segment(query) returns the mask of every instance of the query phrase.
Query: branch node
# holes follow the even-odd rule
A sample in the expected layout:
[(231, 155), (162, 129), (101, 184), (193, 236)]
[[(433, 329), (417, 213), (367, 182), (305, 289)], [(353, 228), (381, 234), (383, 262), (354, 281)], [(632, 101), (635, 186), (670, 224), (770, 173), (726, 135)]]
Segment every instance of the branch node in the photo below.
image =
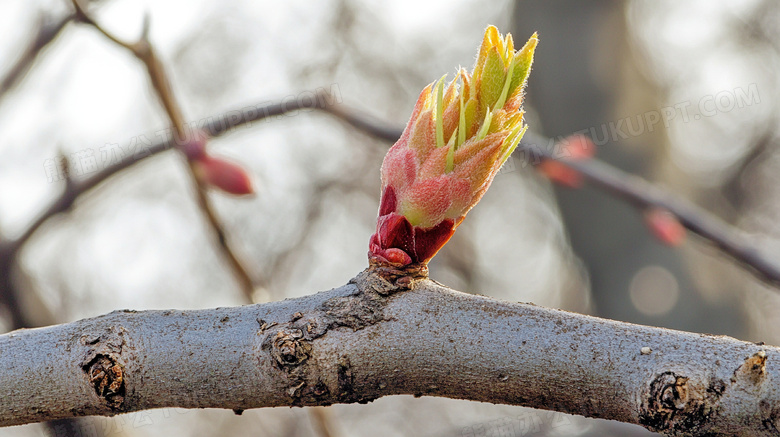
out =
[(766, 374), (766, 367), (767, 355), (764, 350), (760, 350), (746, 359), (735, 372), (731, 382), (736, 382), (740, 380), (746, 379), (753, 384), (757, 384), (761, 382)]
[(417, 281), (428, 279), (428, 268), (426, 264), (412, 264), (404, 266), (379, 261), (373, 257), (369, 259), (369, 268), (359, 275), (357, 279), (357, 283), (359, 287), (362, 285), (379, 294), (385, 296), (401, 291), (412, 290)]
[(282, 328), (277, 332), (272, 341), (272, 354), (280, 368), (287, 367), (294, 367), (299, 365), (306, 361), (310, 356), (312, 347), (309, 342), (303, 338), (303, 333), (300, 329), (294, 328)]
[(124, 328), (112, 328), (102, 335), (88, 334), (81, 337), (82, 343), (89, 348), (80, 366), (85, 373), (86, 379), (100, 398), (104, 400), (111, 411), (121, 411), (125, 400), (125, 381), (126, 377), (124, 363), (121, 357), (125, 345), (124, 334)]
[(673, 372), (667, 371), (655, 377), (650, 383), (646, 393), (639, 419), (640, 424), (654, 431), (675, 435), (687, 433), (709, 420), (712, 415), (717, 413), (719, 400), (725, 389), (725, 384), (722, 380), (715, 378), (711, 379), (705, 388), (699, 382)]
[(766, 367), (767, 355), (765, 351), (761, 350), (749, 358), (746, 362), (748, 366), (751, 373), (759, 377), (766, 375)]

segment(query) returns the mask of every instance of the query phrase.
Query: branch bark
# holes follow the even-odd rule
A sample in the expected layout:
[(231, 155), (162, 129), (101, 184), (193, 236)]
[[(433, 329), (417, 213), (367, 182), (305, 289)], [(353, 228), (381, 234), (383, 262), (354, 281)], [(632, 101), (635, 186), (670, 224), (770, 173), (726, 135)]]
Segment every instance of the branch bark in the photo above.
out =
[(51, 327), (16, 331), (0, 337), (0, 424), (6, 426), (84, 415), (106, 415), (162, 407), (246, 409), (264, 407), (365, 403), (386, 395), (438, 396), (532, 407), (634, 423), (670, 435), (780, 435), (780, 348), (726, 338), (629, 324), (525, 304), (503, 302), (452, 290), (430, 280), (406, 276), (395, 280), (368, 270), (342, 287), (301, 298), (259, 305), (192, 311), (118, 311), (99, 317)]

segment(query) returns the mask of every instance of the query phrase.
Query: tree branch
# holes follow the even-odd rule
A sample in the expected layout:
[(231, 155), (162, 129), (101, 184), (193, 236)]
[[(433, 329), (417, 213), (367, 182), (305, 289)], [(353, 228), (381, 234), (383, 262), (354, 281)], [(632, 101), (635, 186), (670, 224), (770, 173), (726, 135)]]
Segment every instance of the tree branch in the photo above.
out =
[[(672, 193), (663, 190), (640, 177), (625, 172), (595, 159), (579, 160), (568, 158), (555, 153), (552, 140), (531, 132), (526, 132), (515, 153), (522, 156), (526, 163), (537, 165), (544, 159), (555, 160), (579, 172), (584, 178), (603, 190), (624, 200), (636, 207), (643, 210), (649, 207), (657, 207), (667, 210), (677, 218), (685, 228), (710, 242), (745, 268), (758, 279), (776, 288), (780, 287), (780, 265), (765, 255), (738, 230), (707, 211)], [(394, 141), (400, 136), (401, 130), (392, 128), (385, 123), (361, 116), (342, 108), (334, 107), (321, 108), (356, 128), (367, 132), (376, 137)]]
[(434, 396), (527, 406), (639, 424), (655, 431), (691, 435), (780, 435), (780, 349), (726, 337), (687, 333), (612, 321), (526, 304), (509, 303), (454, 291), (427, 279), (405, 278), (394, 283), (368, 270), (343, 287), (306, 297), (259, 305), (192, 311), (118, 311), (100, 317), (52, 327), (17, 331), (0, 336), (0, 424), (7, 426), (82, 415), (109, 415), (160, 407), (249, 409), (263, 407), (368, 402), (386, 395), (408, 394)]
[(28, 71), (43, 49), (56, 39), (65, 26), (75, 18), (75, 14), (70, 14), (57, 19), (53, 19), (47, 15), (41, 14), (38, 20), (38, 26), (36, 35), (30, 41), (25, 50), (0, 81), (0, 99), (22, 79)]
[[(559, 156), (544, 146), (552, 141), (528, 131), (518, 147), (518, 151), (534, 164), (538, 163), (540, 158), (556, 160), (578, 171), (589, 181), (641, 208), (657, 206), (665, 209), (677, 217), (686, 228), (712, 243), (745, 267), (759, 279), (775, 287), (780, 286), (780, 266), (764, 255), (737, 230), (706, 211), (677, 196), (667, 193), (639, 177), (628, 174), (596, 160), (574, 160)], [(62, 194), (33, 222), (18, 239), (0, 242), (0, 260), (4, 257), (13, 257), (22, 245), (50, 218), (68, 210), (79, 196), (91, 190), (112, 176), (142, 160), (176, 146), (173, 138), (154, 142), (148, 149), (148, 154), (130, 156), (102, 170), (93, 176), (80, 181), (70, 180)], [(218, 137), (233, 131), (237, 127), (291, 112), (312, 108), (294, 100), (263, 105), (250, 106), (222, 113), (203, 126), (212, 138)], [(401, 129), (328, 103), (331, 99), (318, 99), (314, 108), (328, 113), (375, 138), (393, 142), (401, 135)]]
[[(748, 242), (740, 232), (706, 211), (672, 194), (665, 192), (637, 176), (631, 175), (595, 160), (578, 161), (555, 155), (554, 151), (545, 147), (550, 141), (531, 132), (527, 132), (517, 150), (534, 164), (538, 163), (540, 158), (556, 160), (580, 172), (588, 180), (638, 207), (658, 206), (667, 210), (676, 216), (686, 228), (711, 242), (746, 268), (759, 279), (775, 287), (780, 286), (780, 267)], [(21, 236), (14, 240), (0, 242), (0, 273), (2, 273), (3, 259), (13, 258), (26, 241), (50, 218), (69, 210), (78, 197), (90, 191), (114, 175), (147, 158), (175, 147), (175, 140), (171, 138), (153, 143), (148, 149), (148, 154), (130, 156), (105, 168), (93, 176), (83, 180), (69, 180), (62, 194), (43, 211)], [(294, 100), (263, 105), (249, 106), (229, 111), (219, 115), (203, 126), (211, 137), (218, 137), (231, 132), (240, 126), (303, 109), (312, 109), (298, 101)], [(396, 140), (401, 134), (401, 129), (335, 105), (332, 98), (318, 98), (314, 108), (328, 113), (371, 136), (391, 142)]]
[[(176, 147), (176, 139), (170, 138), (152, 143), (146, 150), (146, 154), (135, 154), (106, 167), (92, 176), (82, 180), (67, 179), (64, 191), (48, 206), (37, 217), (20, 236), (12, 240), (0, 241), (0, 260), (15, 257), (17, 252), (42, 225), (53, 217), (68, 211), (79, 197), (89, 192), (116, 174), (129, 168), (141, 161)], [(312, 109), (299, 101), (287, 101), (263, 105), (251, 106), (225, 112), (211, 119), (202, 128), (212, 137), (219, 137), (232, 132), (238, 127), (248, 125), (261, 120), (303, 109)], [(323, 109), (332, 104), (324, 102), (317, 102), (315, 109)]]
[(558, 156), (544, 145), (550, 145), (550, 140), (533, 133), (527, 133), (523, 139), (519, 149), (536, 164), (540, 158), (553, 159), (577, 171), (593, 184), (643, 210), (649, 207), (659, 207), (672, 213), (684, 227), (713, 244), (744, 267), (760, 280), (776, 288), (780, 286), (780, 265), (768, 257), (749, 241), (741, 231), (729, 225), (707, 211), (672, 193), (667, 192), (637, 176), (626, 173), (595, 159), (579, 160)]
[[(127, 43), (116, 37), (96, 22), (80, 4), (79, 0), (71, 0), (81, 21), (94, 27), (108, 39), (123, 48), (131, 52), (146, 68), (151, 84), (163, 107), (172, 125), (177, 146), (183, 146), (187, 137), (185, 130), (185, 121), (181, 108), (174, 95), (168, 75), (153, 46), (148, 38), (149, 26), (149, 17), (145, 17), (142, 34), (138, 41), (134, 43)], [(212, 231), (221, 253), (233, 272), (246, 299), (251, 301), (254, 290), (254, 284), (248, 271), (238, 257), (228, 241), (224, 228), (213, 207), (207, 193), (207, 187), (197, 175), (193, 160), (182, 151), (183, 155), (187, 158), (188, 172), (195, 190), (198, 206)]]

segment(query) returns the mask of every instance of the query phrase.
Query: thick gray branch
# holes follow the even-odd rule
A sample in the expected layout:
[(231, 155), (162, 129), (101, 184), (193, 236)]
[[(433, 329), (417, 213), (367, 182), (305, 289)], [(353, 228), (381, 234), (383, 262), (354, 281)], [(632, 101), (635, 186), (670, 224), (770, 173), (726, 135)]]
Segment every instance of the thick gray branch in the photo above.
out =
[(244, 409), (275, 406), (367, 402), (386, 395), (407, 394), (445, 397), (528, 406), (633, 423), (670, 434), (701, 435), (779, 435), (780, 411), (780, 349), (733, 339), (634, 325), (525, 304), (503, 302), (450, 290), (432, 281), (402, 278), (394, 283), (413, 288), (406, 291), (378, 276), (365, 272), (345, 286), (307, 297), (268, 304), (194, 311), (118, 311), (99, 317), (51, 327), (16, 331), (0, 337), (0, 425), (12, 425), (83, 415), (105, 415), (161, 407)]

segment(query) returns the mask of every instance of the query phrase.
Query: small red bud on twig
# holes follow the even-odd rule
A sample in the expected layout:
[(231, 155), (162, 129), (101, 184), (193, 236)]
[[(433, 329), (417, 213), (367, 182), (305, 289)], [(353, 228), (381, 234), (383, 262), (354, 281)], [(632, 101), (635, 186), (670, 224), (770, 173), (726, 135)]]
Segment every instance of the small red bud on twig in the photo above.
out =
[[(582, 186), (583, 181), (580, 173), (560, 162), (550, 159), (545, 159), (536, 167), (539, 171), (552, 181), (563, 186), (570, 188), (578, 188)], [(564, 139), (558, 143), (556, 149), (558, 151), (555, 156), (575, 160), (581, 160), (590, 159), (595, 153), (595, 144), (587, 137), (583, 135), (573, 135)]]
[(209, 155), (206, 149), (207, 139), (206, 135), (195, 135), (193, 140), (184, 144), (181, 149), (191, 163), (196, 177), (203, 183), (208, 186), (214, 187), (231, 194), (241, 195), (254, 193), (249, 174), (240, 166), (227, 160)]
[(254, 191), (248, 173), (241, 166), (223, 159), (205, 155), (204, 157), (193, 161), (196, 174), (199, 179), (208, 185), (219, 189), (230, 194), (241, 195), (252, 194)]
[(653, 207), (645, 211), (645, 219), (648, 226), (654, 235), (663, 243), (670, 246), (677, 246), (684, 241), (686, 234), (686, 230), (674, 214), (667, 210), (659, 207)]

